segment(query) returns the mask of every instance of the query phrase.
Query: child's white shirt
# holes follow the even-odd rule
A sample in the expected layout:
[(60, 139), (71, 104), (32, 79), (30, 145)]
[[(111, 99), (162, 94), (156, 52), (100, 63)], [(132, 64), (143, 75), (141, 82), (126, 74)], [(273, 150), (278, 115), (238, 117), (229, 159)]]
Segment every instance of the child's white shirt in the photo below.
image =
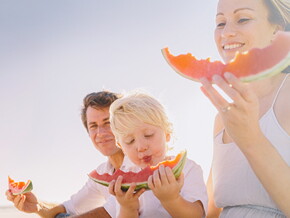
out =
[[(182, 197), (186, 200), (190, 202), (194, 202), (199, 200), (202, 202), (205, 213), (207, 211), (208, 199), (206, 187), (203, 177), (203, 175), (201, 167), (193, 161), (187, 158), (183, 171), (184, 175), (184, 184), (180, 192)], [(139, 198), (140, 207), (139, 210), (139, 217), (142, 218), (171, 218), (170, 214), (164, 209), (159, 200), (155, 196), (151, 190), (146, 190)], [(115, 197), (111, 195), (108, 199), (104, 205), (104, 209), (105, 208), (112, 218), (118, 217), (120, 209), (120, 206)]]

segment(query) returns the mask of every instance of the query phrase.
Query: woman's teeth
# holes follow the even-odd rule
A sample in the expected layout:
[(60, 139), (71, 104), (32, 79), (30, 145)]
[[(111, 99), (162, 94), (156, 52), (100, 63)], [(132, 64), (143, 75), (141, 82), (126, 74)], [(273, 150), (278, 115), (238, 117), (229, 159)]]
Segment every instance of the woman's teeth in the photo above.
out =
[(224, 45), (223, 48), (224, 50), (228, 50), (238, 48), (243, 46), (243, 44), (241, 43), (238, 43), (234, 44)]

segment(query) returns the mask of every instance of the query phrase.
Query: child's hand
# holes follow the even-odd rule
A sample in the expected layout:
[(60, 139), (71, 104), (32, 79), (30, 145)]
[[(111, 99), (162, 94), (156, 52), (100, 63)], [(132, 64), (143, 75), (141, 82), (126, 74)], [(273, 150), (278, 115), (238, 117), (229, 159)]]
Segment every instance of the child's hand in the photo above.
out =
[(178, 177), (177, 181), (170, 167), (164, 167), (162, 164), (158, 169), (154, 171), (153, 175), (148, 178), (148, 184), (149, 188), (153, 191), (154, 195), (162, 202), (165, 202), (169, 200), (174, 200), (179, 198), (180, 197), (179, 193), (182, 187), (184, 182), (184, 177), (182, 173), (179, 178)]
[(116, 181), (117, 182), (113, 181), (109, 184), (109, 190), (110, 194), (114, 195), (119, 203), (121, 207), (121, 209), (128, 211), (138, 211), (139, 207), (139, 199), (138, 199), (145, 190), (145, 189), (138, 190), (136, 193), (134, 190), (137, 184), (133, 183), (131, 184), (129, 189), (125, 192), (121, 190), (121, 185), (123, 177), (121, 176), (119, 176)]

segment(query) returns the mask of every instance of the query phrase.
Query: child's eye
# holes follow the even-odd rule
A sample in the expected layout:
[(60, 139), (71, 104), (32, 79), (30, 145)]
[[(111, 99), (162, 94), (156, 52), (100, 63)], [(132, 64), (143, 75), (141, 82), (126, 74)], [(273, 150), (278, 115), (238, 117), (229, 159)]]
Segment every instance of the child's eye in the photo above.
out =
[(246, 22), (250, 20), (249, 18), (241, 18), (243, 19), (239, 19), (238, 22), (238, 23), (242, 23)]
[(153, 136), (153, 134), (148, 134), (143, 136), (145, 136), (145, 138), (149, 138)]
[(136, 140), (133, 139), (131, 140), (129, 140), (125, 142), (125, 143), (129, 145), (130, 144), (131, 144)]

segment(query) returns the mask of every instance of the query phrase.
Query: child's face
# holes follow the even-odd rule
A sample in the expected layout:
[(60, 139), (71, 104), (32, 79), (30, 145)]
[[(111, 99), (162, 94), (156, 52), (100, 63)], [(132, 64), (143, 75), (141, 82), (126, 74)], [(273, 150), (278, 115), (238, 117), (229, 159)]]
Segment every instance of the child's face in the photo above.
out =
[(135, 120), (136, 128), (129, 130), (127, 135), (119, 137), (119, 142), (124, 152), (129, 158), (133, 163), (143, 168), (149, 165), (155, 165), (164, 160), (166, 153), (166, 144), (170, 139), (170, 134), (166, 134), (164, 130), (159, 127)]

